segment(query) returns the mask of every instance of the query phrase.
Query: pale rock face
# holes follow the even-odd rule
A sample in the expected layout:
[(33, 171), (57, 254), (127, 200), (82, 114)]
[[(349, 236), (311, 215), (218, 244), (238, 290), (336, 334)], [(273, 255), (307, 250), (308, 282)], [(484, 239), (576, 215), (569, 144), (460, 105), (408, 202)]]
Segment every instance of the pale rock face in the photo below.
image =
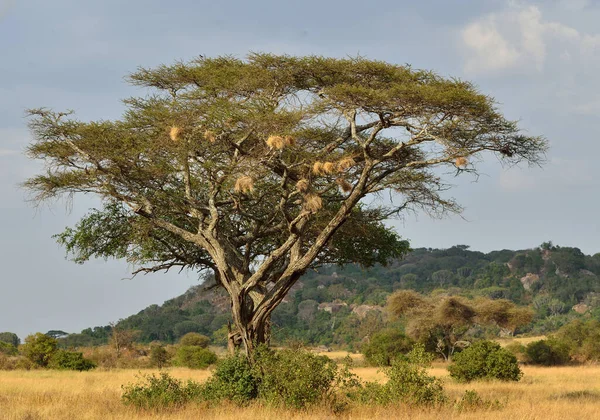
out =
[(373, 311), (383, 312), (383, 308), (379, 306), (371, 305), (360, 305), (353, 308), (352, 312), (356, 314), (357, 315), (359, 319), (361, 319), (365, 318), (368, 312)]
[(587, 312), (590, 308), (589, 306), (583, 303), (581, 303), (574, 305), (572, 308), (574, 311), (580, 314), (583, 314)]
[(539, 281), (539, 275), (532, 273), (528, 273), (520, 279), (520, 281), (523, 285), (524, 289), (528, 291), (531, 290), (531, 286), (535, 283)]

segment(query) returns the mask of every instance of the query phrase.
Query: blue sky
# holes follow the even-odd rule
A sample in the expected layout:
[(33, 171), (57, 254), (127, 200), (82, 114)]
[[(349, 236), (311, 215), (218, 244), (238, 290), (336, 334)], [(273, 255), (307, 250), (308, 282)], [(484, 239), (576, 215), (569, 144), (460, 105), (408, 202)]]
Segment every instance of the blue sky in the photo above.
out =
[(394, 225), (415, 246), (446, 247), (460, 243), (479, 250), (532, 248), (549, 239), (562, 246), (577, 246), (590, 255), (600, 251), (598, 212), (600, 205), (600, 171), (596, 156), (600, 155), (600, 29), (600, 2), (593, 0), (504, 1), (498, 0), (378, 1), (374, 6), (353, 0), (288, 2), (259, 0), (218, 2), (137, 0), (92, 2), (68, 0), (0, 0), (0, 277), (0, 329), (21, 334), (60, 328), (73, 333), (89, 326), (106, 324), (181, 293), (198, 280), (193, 273), (144, 276), (124, 281), (131, 269), (125, 263), (96, 261), (80, 266), (65, 260), (64, 251), (51, 238), (95, 205), (93, 198), (81, 197), (71, 204), (59, 202), (37, 209), (28, 204), (18, 184), (41, 168), (21, 154), (30, 138), (23, 113), (26, 108), (45, 106), (60, 110), (74, 109), (80, 119), (117, 119), (123, 111), (121, 99), (144, 92), (127, 85), (122, 78), (140, 66), (148, 67), (203, 55), (232, 54), (241, 57), (250, 51), (343, 57), (361, 55), (471, 80), (500, 103), (502, 110), (531, 134), (543, 134), (551, 141), (548, 163), (542, 168), (504, 168), (492, 157), (481, 164), (478, 182), (473, 178), (449, 179), (456, 187), (449, 193), (466, 207), (462, 216), (433, 221), (423, 214), (409, 215)]

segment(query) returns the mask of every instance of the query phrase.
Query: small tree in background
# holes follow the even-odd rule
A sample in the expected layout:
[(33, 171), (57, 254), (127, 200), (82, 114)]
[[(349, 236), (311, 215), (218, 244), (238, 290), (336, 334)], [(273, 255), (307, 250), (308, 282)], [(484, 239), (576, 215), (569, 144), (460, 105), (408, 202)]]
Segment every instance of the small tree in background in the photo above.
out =
[(24, 356), (36, 365), (40, 367), (46, 367), (54, 353), (55, 353), (58, 347), (58, 343), (56, 339), (41, 333), (35, 333), (37, 334), (27, 336), (21, 350)]
[(434, 344), (436, 352), (443, 356), (447, 362), (451, 359), (457, 348), (464, 348), (470, 346), (470, 341), (468, 337), (469, 331), (478, 324), (495, 324), (514, 329), (531, 321), (532, 313), (528, 308), (520, 308), (508, 301), (496, 301), (489, 299), (481, 298), (475, 301), (453, 296), (428, 297), (411, 290), (400, 290), (391, 295), (388, 300), (388, 309), (394, 316), (405, 317), (407, 321), (406, 332), (408, 336), (420, 342)]
[(196, 346), (202, 348), (207, 348), (211, 342), (210, 338), (201, 334), (192, 332), (186, 334), (180, 339), (179, 344), (182, 346)]
[(132, 348), (136, 340), (139, 336), (141, 332), (134, 330), (124, 329), (115, 323), (111, 323), (110, 325), (112, 329), (111, 335), (109, 341), (109, 345), (114, 348), (116, 353), (117, 357), (120, 357), (122, 350)]
[(20, 344), (20, 340), (16, 333), (8, 332), (3, 332), (1, 333), (0, 334), (0, 342), (2, 342), (10, 344), (15, 347), (18, 347)]

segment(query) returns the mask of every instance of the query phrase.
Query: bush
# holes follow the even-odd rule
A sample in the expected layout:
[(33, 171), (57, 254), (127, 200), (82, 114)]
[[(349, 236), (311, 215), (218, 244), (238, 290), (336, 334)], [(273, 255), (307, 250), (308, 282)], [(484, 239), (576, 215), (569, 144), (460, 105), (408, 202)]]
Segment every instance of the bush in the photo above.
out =
[(52, 369), (65, 370), (88, 371), (98, 366), (90, 360), (84, 358), (82, 353), (78, 352), (71, 352), (63, 350), (59, 350), (53, 354), (48, 363), (48, 367)]
[(36, 333), (25, 338), (25, 343), (22, 347), (22, 353), (31, 361), (38, 366), (46, 367), (52, 356), (56, 351), (58, 344), (57, 340), (42, 333)]
[(281, 350), (277, 352), (267, 349), (263, 349), (256, 354), (257, 368), (261, 371), (258, 375), (260, 380), (258, 390), (260, 398), (270, 405), (302, 408), (312, 405), (324, 399), (330, 390), (337, 373), (337, 365), (332, 360), (325, 356), (319, 356), (306, 351)]
[(8, 355), (9, 356), (13, 356), (18, 354), (18, 350), (17, 349), (13, 344), (7, 343), (3, 341), (0, 341), (0, 354)]
[(569, 346), (555, 339), (547, 339), (545, 340), (541, 340), (529, 343), (526, 349), (526, 353), (529, 363), (547, 366), (560, 365), (566, 364), (570, 361)]
[(216, 354), (209, 350), (198, 346), (182, 346), (177, 349), (175, 358), (175, 362), (177, 365), (187, 367), (193, 369), (204, 369), (218, 361)]
[(475, 343), (461, 352), (455, 355), (453, 363), (448, 368), (451, 377), (461, 382), (468, 382), (479, 379), (496, 379), (506, 381), (516, 381), (520, 380), (522, 373), (518, 365), (516, 357), (508, 351), (502, 348), (499, 344), (489, 341), (480, 341)]
[(269, 405), (297, 408), (303, 408), (321, 401), (328, 396), (336, 378), (338, 369), (336, 364), (325, 356), (319, 356), (303, 350), (289, 350), (275, 351), (262, 347), (255, 352), (255, 363), (251, 366), (244, 357), (237, 356), (224, 359), (219, 363), (213, 376), (204, 387), (202, 395), (205, 400), (214, 401), (228, 400), (241, 405), (258, 398)]
[(195, 332), (191, 332), (186, 334), (181, 338), (179, 342), (181, 346), (197, 346), (203, 348), (207, 348), (211, 342), (210, 338), (201, 334)]
[(362, 351), (368, 363), (375, 366), (390, 366), (394, 359), (409, 352), (414, 344), (413, 341), (400, 331), (396, 329), (385, 329), (373, 335), (368, 343), (363, 346)]
[(121, 398), (124, 404), (133, 406), (139, 409), (152, 410), (156, 411), (165, 409), (181, 407), (199, 394), (200, 385), (190, 380), (185, 385), (182, 381), (178, 380), (163, 372), (158, 377), (154, 375), (143, 375), (138, 383), (122, 386), (123, 393)]
[(170, 356), (167, 350), (163, 346), (159, 345), (153, 345), (150, 349), (150, 361), (152, 366), (160, 368), (166, 367), (170, 359)]
[(456, 401), (455, 408), (459, 411), (474, 411), (482, 409), (486, 410), (490, 410), (499, 409), (503, 408), (503, 404), (498, 400), (486, 400), (482, 399), (476, 391), (471, 390), (467, 390), (461, 398), (460, 400)]
[(389, 379), (384, 385), (377, 383), (366, 383), (363, 388), (359, 391), (357, 399), (364, 403), (371, 403), (385, 405), (398, 402), (418, 406), (434, 406), (443, 404), (447, 399), (440, 380), (428, 374), (427, 369), (430, 365), (433, 358), (431, 354), (426, 352), (422, 345), (417, 345), (406, 357), (394, 359), (391, 366), (383, 371)]
[(241, 356), (232, 356), (219, 361), (212, 377), (204, 384), (201, 395), (202, 399), (212, 402), (218, 402), (223, 400), (227, 400), (239, 405), (243, 405), (258, 397), (258, 383), (259, 379), (246, 358)]

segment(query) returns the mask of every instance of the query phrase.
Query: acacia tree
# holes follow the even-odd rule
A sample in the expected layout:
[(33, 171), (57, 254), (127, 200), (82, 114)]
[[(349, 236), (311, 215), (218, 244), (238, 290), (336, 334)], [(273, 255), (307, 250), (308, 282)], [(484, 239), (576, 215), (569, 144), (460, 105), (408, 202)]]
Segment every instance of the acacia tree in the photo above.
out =
[[(367, 266), (403, 256), (409, 245), (382, 222), (406, 210), (421, 208), (436, 216), (461, 209), (455, 202), (440, 195), (447, 187), (436, 168), (445, 167), (456, 173), (473, 172), (479, 155), (489, 150), (508, 163), (539, 163), (547, 144), (543, 138), (522, 135), (516, 123), (505, 119), (490, 98), (465, 81), (443, 78), (433, 73), (361, 58), (339, 59), (251, 54), (245, 60), (229, 57), (205, 58), (152, 69), (140, 69), (128, 78), (135, 85), (150, 89), (148, 96), (126, 99), (127, 110), (120, 120), (84, 122), (66, 114), (45, 109), (31, 110), (30, 126), (35, 138), (28, 148), (29, 157), (46, 162), (47, 171), (25, 182), (38, 201), (76, 193), (91, 193), (103, 198), (103, 205), (57, 237), (78, 263), (93, 257), (123, 258), (139, 266), (135, 273), (167, 270), (174, 267), (213, 271), (217, 284), (225, 288), (231, 299), (233, 327), (228, 340), (242, 344), (249, 355), (256, 344), (268, 341), (270, 315), (305, 270), (326, 263), (359, 263)], [(394, 194), (389, 203), (381, 199), (387, 191)]]
[(473, 326), (481, 325), (496, 325), (512, 335), (515, 329), (531, 322), (534, 312), (528, 307), (519, 307), (507, 300), (494, 300), (487, 298), (479, 298), (475, 301), (455, 296), (425, 296), (412, 290), (399, 290), (388, 297), (387, 308), (393, 316), (407, 318), (406, 331), (408, 336), (415, 340), (432, 344), (437, 352), (447, 361), (451, 359), (456, 349), (468, 347), (471, 343)]

